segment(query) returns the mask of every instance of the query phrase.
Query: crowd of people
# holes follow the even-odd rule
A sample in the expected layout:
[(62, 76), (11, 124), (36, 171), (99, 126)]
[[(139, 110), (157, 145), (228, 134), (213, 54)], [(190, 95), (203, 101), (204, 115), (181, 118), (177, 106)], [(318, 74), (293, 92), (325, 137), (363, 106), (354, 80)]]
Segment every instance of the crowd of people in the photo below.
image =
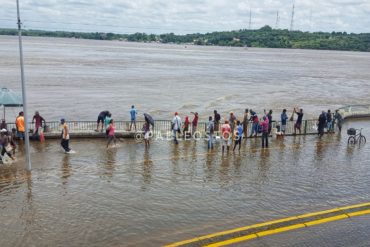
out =
[[(237, 147), (240, 151), (242, 139), (261, 136), (262, 142), (262, 148), (268, 148), (269, 144), (269, 136), (271, 135), (273, 118), (273, 110), (265, 111), (261, 119), (253, 109), (245, 109), (243, 117), (239, 118), (232, 112), (222, 121), (221, 115), (215, 109), (213, 116), (209, 116), (206, 128), (207, 129), (208, 149), (213, 149), (215, 139), (220, 137), (222, 146), (222, 152), (229, 150), (231, 146), (234, 152)], [(16, 144), (15, 139), (25, 140), (25, 123), (23, 111), (20, 111), (15, 121), (15, 127), (10, 132), (4, 119), (0, 124), (0, 141), (1, 157), (6, 153), (11, 159), (14, 159)], [(196, 137), (198, 128), (199, 116), (198, 112), (189, 112), (193, 116), (191, 122), (188, 115), (184, 116), (184, 123), (178, 113), (179, 112), (175, 112), (171, 124), (171, 129), (174, 143), (178, 145), (178, 138), (185, 138)], [(321, 112), (318, 119), (317, 124), (318, 136), (323, 137), (326, 128), (328, 133), (334, 132), (334, 122), (338, 127), (339, 132), (341, 132), (343, 122), (343, 118), (337, 109), (334, 114), (330, 110)], [(96, 131), (101, 132), (105, 131), (107, 138), (107, 148), (112, 144), (116, 145), (115, 128), (115, 123), (110, 112), (106, 110), (99, 113), (97, 120)], [(290, 119), (287, 112), (284, 108), (280, 115), (279, 123), (276, 127), (277, 134), (281, 135), (285, 135), (287, 125), (288, 121), (294, 121), (294, 116), (297, 116), (294, 126), (294, 134), (301, 133), (302, 123), (304, 114), (302, 109), (298, 109), (294, 108)], [(45, 119), (36, 111), (32, 119), (34, 126), (32, 137), (41, 139), (46, 123)], [(70, 136), (67, 122), (63, 117), (60, 122), (62, 128), (61, 139), (61, 145), (66, 153), (73, 152), (69, 146)], [(150, 147), (150, 137), (152, 136), (151, 127), (154, 123), (144, 113), (145, 121), (142, 130), (145, 147)], [(133, 104), (129, 112), (130, 120), (129, 131), (137, 131), (136, 121), (138, 112)]]
[[(15, 151), (17, 147), (16, 143), (16, 139), (23, 141), (25, 140), (25, 124), (24, 113), (22, 110), (18, 115), (15, 120), (15, 128), (9, 130), (5, 119), (2, 119), (0, 126), (0, 147), (1, 153), (0, 160), (2, 161), (5, 154), (11, 159), (14, 160)], [(31, 138), (36, 139), (43, 140), (43, 129), (46, 125), (45, 119), (40, 115), (38, 111), (36, 111), (32, 119), (32, 124), (34, 124), (33, 134), (32, 134)]]

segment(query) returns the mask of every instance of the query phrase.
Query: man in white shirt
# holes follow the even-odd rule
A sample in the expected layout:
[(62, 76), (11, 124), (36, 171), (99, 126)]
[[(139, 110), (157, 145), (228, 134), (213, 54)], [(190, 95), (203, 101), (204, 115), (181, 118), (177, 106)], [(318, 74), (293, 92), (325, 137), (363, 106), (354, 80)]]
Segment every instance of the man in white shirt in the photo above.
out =
[(175, 112), (175, 116), (172, 121), (172, 129), (174, 137), (174, 140), (175, 144), (178, 144), (177, 138), (177, 134), (178, 132), (181, 133), (181, 124), (182, 126), (181, 118), (178, 116), (178, 112)]

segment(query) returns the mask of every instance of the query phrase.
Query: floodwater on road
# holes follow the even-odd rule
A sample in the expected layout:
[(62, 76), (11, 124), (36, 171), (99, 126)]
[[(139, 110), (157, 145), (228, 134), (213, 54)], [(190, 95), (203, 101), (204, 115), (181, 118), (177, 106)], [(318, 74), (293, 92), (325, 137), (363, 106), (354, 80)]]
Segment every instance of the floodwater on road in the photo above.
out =
[[(309, 118), (316, 117), (323, 110), (332, 109), (349, 104), (368, 104), (370, 96), (370, 53), (366, 52), (323, 51), (311, 50), (239, 48), (221, 47), (187, 46), (181, 45), (133, 43), (124, 42), (35, 37), (24, 37), (24, 59), (30, 114), (37, 110), (49, 121), (56, 121), (63, 116), (69, 120), (95, 120), (99, 112), (106, 109), (111, 111), (115, 119), (125, 120), (129, 119), (129, 109), (132, 104), (136, 105), (142, 118), (142, 112), (148, 112), (156, 119), (169, 119), (176, 110), (182, 116), (194, 111), (200, 112), (200, 118), (205, 121), (215, 108), (224, 116), (231, 110), (235, 112), (237, 117), (242, 117), (245, 108), (251, 108), (261, 113), (265, 109), (273, 109), (275, 113), (280, 113), (284, 107), (290, 111), (294, 107), (302, 107)], [(18, 43), (17, 37), (0, 36), (0, 85), (21, 92)], [(19, 109), (8, 109), (8, 121), (14, 121)]]
[[(321, 140), (316, 136), (305, 136), (287, 137), (283, 140), (272, 140), (269, 149), (261, 150), (261, 139), (252, 139), (242, 146), (241, 152), (221, 154), (219, 143), (211, 153), (207, 151), (206, 141), (183, 141), (176, 146), (171, 141), (153, 142), (149, 150), (145, 150), (144, 145), (133, 140), (121, 140), (118, 148), (105, 149), (105, 139), (71, 140), (71, 147), (78, 153), (69, 155), (63, 153), (58, 141), (48, 140), (44, 143), (32, 143), (32, 173), (25, 172), (21, 152), (17, 153), (19, 161), (12, 165), (0, 165), (0, 247), (19, 246), (157, 246), (219, 231), (285, 217), (369, 201), (370, 195), (370, 144), (347, 146), (347, 134), (343, 131), (342, 135), (337, 134), (325, 135)], [(364, 134), (369, 137), (370, 132), (367, 121), (348, 122), (344, 127), (365, 127)]]

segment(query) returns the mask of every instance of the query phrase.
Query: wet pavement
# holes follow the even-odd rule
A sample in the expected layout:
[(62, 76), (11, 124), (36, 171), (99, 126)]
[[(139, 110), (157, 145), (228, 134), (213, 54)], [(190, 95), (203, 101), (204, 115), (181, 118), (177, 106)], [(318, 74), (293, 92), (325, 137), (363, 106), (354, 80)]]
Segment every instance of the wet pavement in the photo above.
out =
[[(320, 139), (316, 136), (305, 136), (287, 137), (283, 140), (273, 140), (269, 149), (261, 150), (260, 139), (248, 140), (240, 152), (221, 154), (219, 144), (209, 153), (205, 141), (185, 141), (176, 146), (172, 142), (162, 141), (153, 142), (149, 150), (145, 151), (144, 144), (129, 140), (121, 140), (117, 148), (105, 149), (106, 140), (71, 140), (71, 147), (78, 153), (70, 155), (63, 154), (58, 141), (32, 144), (33, 171), (29, 174), (24, 170), (21, 158), (17, 164), (0, 166), (0, 246), (157, 246), (215, 232), (291, 216), (369, 201), (370, 153), (370, 143), (362, 146), (348, 146), (345, 130), (342, 135), (332, 134)], [(304, 229), (256, 240), (255, 246), (284, 246), (285, 241), (293, 244), (285, 246), (339, 246), (336, 238), (348, 229), (353, 246), (365, 246), (369, 222), (365, 216), (314, 227), (308, 231)], [(364, 127), (364, 136), (370, 136), (369, 121), (350, 122), (351, 127)], [(326, 235), (319, 235), (323, 244), (313, 236), (319, 233), (324, 228)]]
[(254, 240), (234, 245), (235, 246), (264, 247), (299, 247), (314, 247), (318, 246), (333, 247), (368, 247), (370, 244), (370, 215), (357, 217), (312, 227), (305, 228), (266, 237), (255, 239)]

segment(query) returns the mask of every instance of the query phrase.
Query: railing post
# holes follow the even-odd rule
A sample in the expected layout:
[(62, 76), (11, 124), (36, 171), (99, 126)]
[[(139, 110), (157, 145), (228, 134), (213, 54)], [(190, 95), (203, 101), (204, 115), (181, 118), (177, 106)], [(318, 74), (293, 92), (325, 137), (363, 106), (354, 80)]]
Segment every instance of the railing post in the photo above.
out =
[(304, 128), (304, 134), (307, 134), (307, 121), (309, 120), (304, 120), (305, 125)]

